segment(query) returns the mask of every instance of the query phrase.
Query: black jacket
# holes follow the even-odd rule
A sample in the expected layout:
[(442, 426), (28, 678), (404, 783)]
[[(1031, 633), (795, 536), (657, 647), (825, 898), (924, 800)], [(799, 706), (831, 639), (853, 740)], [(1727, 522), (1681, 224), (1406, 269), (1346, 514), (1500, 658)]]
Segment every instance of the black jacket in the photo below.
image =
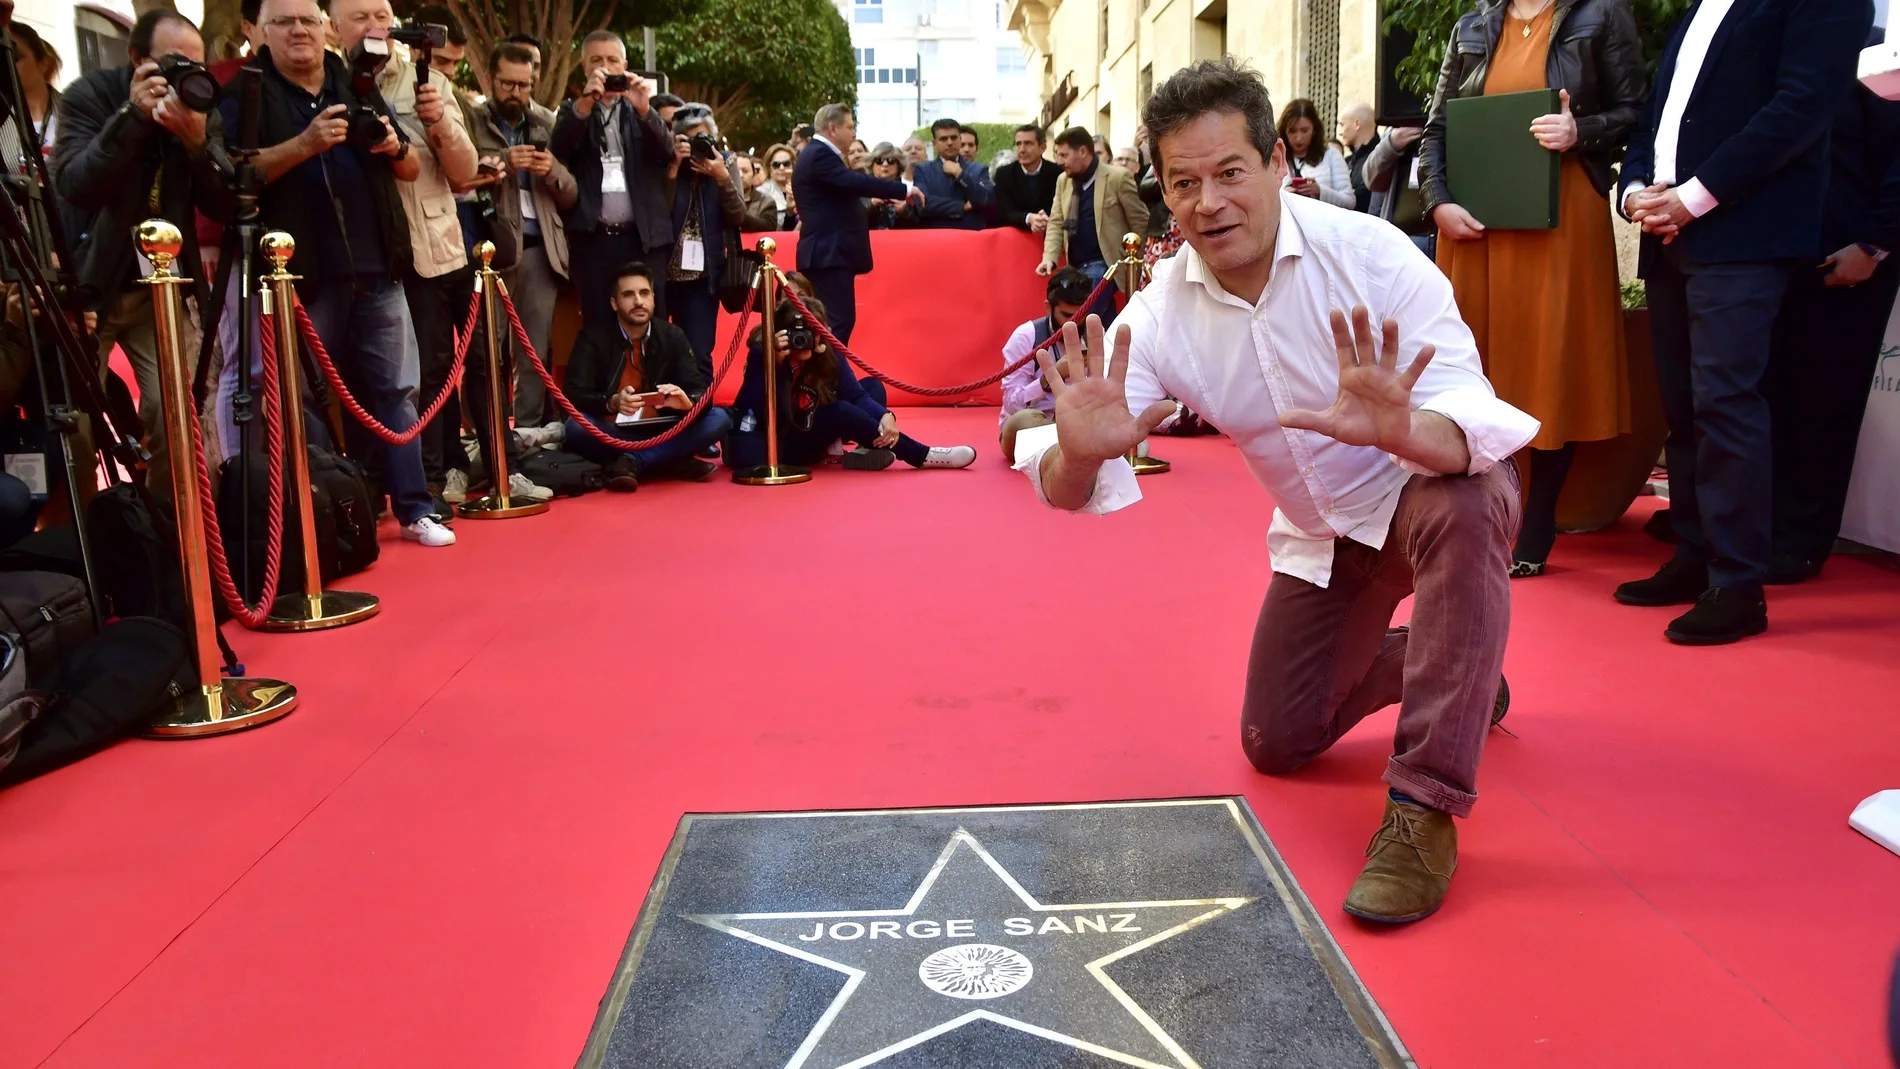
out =
[[(1737, 0), (1714, 35), (1683, 115), (1676, 152), (1676, 184), (1695, 178), (1718, 200), (1715, 208), (1684, 226), (1674, 242), (1695, 264), (1811, 257), (1819, 247), (1823, 199), (1828, 180), (1828, 128), (1854, 81), (1858, 55), (1873, 20), (1869, 0)], [(1619, 211), (1625, 190), (1652, 181), (1655, 132), (1693, 9), (1678, 22), (1664, 51), (1648, 101), (1629, 142), (1617, 196)], [(1659, 239), (1644, 234), (1638, 263), (1641, 271), (1660, 248)]]
[[(646, 253), (673, 244), (670, 205), (666, 198), (667, 168), (674, 156), (674, 143), (654, 108), (641, 119), (628, 102), (613, 109), (619, 124), (626, 184), (633, 208), (632, 224)], [(604, 136), (604, 106), (598, 103), (585, 119), (576, 114), (571, 99), (559, 109), (548, 148), (573, 175), (580, 191), (575, 206), (562, 214), (567, 234), (592, 233), (599, 224)]]
[[(91, 216), (86, 233), (73, 235), (78, 279), (106, 300), (124, 291), (135, 275), (133, 230), (148, 217), (159, 216), (179, 227), (184, 239), (184, 274), (195, 279), (203, 277), (195, 214), (198, 209), (218, 221), (228, 221), (233, 203), (229, 182), (232, 169), (221, 144), (217, 114), (208, 115), (206, 147), (194, 157), (179, 141), (130, 103), (131, 69), (123, 67), (90, 72), (71, 85), (60, 101), (57, 137), (50, 165), (57, 196)], [(157, 208), (152, 207), (151, 196), (155, 180), (159, 183)]]
[[(384, 157), (372, 155), (365, 169), (370, 181), (370, 191), (388, 260), (389, 278), (400, 278), (412, 264), (408, 222), (390, 165)], [(333, 189), (329, 205), (311, 204), (299, 195), (302, 185), (290, 176), (269, 176), (258, 201), (261, 229), (286, 231), (298, 237), (307, 231), (310, 212), (329, 211), (347, 240), (348, 229)], [(250, 64), (261, 69), (258, 144), (261, 149), (295, 139), (309, 123), (293, 120), (285, 97), (288, 83), (273, 62), (268, 47), (262, 48)], [(337, 102), (353, 109), (359, 100), (351, 89), (349, 71), (343, 59), (328, 50), (324, 54), (326, 88), (335, 93)], [(237, 101), (228, 95), (221, 108), (224, 113), (226, 137), (235, 137)], [(315, 158), (322, 163), (326, 182), (337, 181), (326, 159), (330, 153), (352, 150), (346, 142)], [(304, 256), (302, 275), (312, 277), (314, 257)], [(388, 108), (378, 93), (367, 102), (387, 114)], [(400, 124), (396, 126), (398, 137), (403, 137)]]
[[(1557, 0), (1552, 26), (1552, 43), (1546, 59), (1546, 82), (1550, 89), (1567, 90), (1578, 131), (1577, 155), (1598, 191), (1607, 191), (1614, 182), (1613, 165), (1621, 154), (1643, 103), (1645, 76), (1641, 40), (1627, 0)], [(1455, 202), (1445, 164), (1445, 107), (1447, 100), (1482, 95), (1489, 66), (1509, 5), (1509, 0), (1480, 0), (1477, 8), (1458, 19), (1448, 46), (1419, 150), (1421, 190), (1427, 215), (1441, 203)]]
[[(563, 389), (576, 408), (588, 416), (612, 415), (607, 403), (615, 392), (631, 348), (616, 322), (584, 328), (577, 337), (566, 367)], [(651, 322), (641, 348), (642, 389), (649, 391), (661, 384), (677, 385), (696, 401), (711, 385), (697, 369), (697, 358), (683, 332), (671, 323)]]
[[(1900, 101), (1884, 100), (1862, 85), (1855, 84), (1837, 111), (1830, 133), (1830, 169), (1819, 248), (1815, 250), (1818, 260), (1858, 241), (1900, 254)], [(1866, 43), (1879, 44), (1878, 38)]]
[(1014, 160), (996, 169), (994, 176), (996, 222), (1026, 231), (1030, 228), (1025, 217), (1031, 213), (1046, 213), (1051, 210), (1057, 182), (1063, 168), (1046, 158), (1034, 176), (1026, 174), (1020, 162)]

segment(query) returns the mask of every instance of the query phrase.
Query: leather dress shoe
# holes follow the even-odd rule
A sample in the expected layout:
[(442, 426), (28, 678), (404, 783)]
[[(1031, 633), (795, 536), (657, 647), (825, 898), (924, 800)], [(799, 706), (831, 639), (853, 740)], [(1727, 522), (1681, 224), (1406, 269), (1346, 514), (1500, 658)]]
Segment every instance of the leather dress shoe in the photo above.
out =
[(711, 478), (718, 470), (718, 465), (709, 461), (693, 457), (685, 457), (673, 462), (669, 469), (669, 474), (682, 481), (703, 482)]
[(1769, 585), (1794, 585), (1819, 576), (1825, 560), (1812, 560), (1789, 553), (1776, 553), (1771, 556), (1770, 568), (1763, 582)]
[(1753, 593), (1711, 586), (1699, 597), (1691, 610), (1671, 622), (1664, 634), (1670, 641), (1684, 645), (1717, 645), (1735, 642), (1742, 638), (1763, 633), (1767, 627), (1765, 599), (1759, 592)]
[(1617, 587), (1614, 593), (1615, 599), (1623, 604), (1650, 607), (1694, 603), (1709, 586), (1706, 566), (1686, 564), (1674, 558), (1666, 563), (1649, 579), (1627, 582)]
[(624, 453), (613, 458), (605, 467), (603, 473), (603, 483), (606, 489), (618, 492), (636, 492), (639, 488), (639, 474), (637, 465), (632, 458)]
[(1366, 849), (1367, 863), (1346, 897), (1343, 907), (1346, 912), (1365, 921), (1390, 924), (1410, 923), (1432, 914), (1441, 906), (1457, 863), (1457, 830), (1450, 814), (1387, 798), (1384, 820)]

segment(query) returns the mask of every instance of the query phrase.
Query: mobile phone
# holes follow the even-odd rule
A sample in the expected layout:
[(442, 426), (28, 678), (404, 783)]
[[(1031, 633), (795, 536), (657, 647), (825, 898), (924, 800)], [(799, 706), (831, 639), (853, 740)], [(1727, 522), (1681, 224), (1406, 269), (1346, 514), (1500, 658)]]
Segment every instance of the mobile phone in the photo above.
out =
[(610, 93), (619, 93), (628, 91), (630, 87), (630, 76), (624, 74), (609, 74), (604, 77), (603, 84), (604, 91)]
[(548, 141), (542, 138), (536, 138), (528, 141), (527, 144), (537, 152), (543, 152), (547, 151)]
[(478, 174), (483, 175), (494, 175), (502, 173), (503, 168), (499, 161), (484, 158), (478, 162)]

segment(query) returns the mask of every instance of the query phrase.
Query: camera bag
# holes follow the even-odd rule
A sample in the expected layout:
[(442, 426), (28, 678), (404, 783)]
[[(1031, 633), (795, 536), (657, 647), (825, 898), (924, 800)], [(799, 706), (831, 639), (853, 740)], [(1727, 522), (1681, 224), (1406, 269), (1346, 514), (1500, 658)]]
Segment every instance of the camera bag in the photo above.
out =
[(517, 463), (518, 470), (534, 483), (546, 487), (559, 496), (576, 496), (601, 489), (604, 485), (604, 471), (601, 465), (571, 453), (542, 449), (526, 454)]
[(84, 582), (71, 576), (47, 571), (0, 572), (0, 621), (29, 673), (28, 684), (43, 686), (66, 657), (93, 635), (93, 624)]
[[(19, 732), (17, 752), (0, 770), (0, 786), (10, 785), (72, 763), (132, 734), (165, 709), (166, 704), (200, 685), (184, 632), (164, 619), (133, 617), (115, 621), (70, 654), (53, 675), (44, 690), (44, 708)], [(0, 676), (0, 697), (5, 694), (5, 678)]]

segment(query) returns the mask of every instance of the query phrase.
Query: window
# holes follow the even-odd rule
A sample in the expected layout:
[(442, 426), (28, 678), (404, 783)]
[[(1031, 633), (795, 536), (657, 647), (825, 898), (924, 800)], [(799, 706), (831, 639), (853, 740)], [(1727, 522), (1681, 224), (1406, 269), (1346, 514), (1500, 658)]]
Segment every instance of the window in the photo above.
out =
[(1153, 65), (1149, 64), (1141, 68), (1138, 77), (1138, 104), (1144, 108), (1153, 92)]
[(917, 68), (913, 67), (904, 70), (904, 83), (913, 85), (916, 84), (918, 76)]
[(881, 24), (883, 20), (882, 0), (855, 0), (853, 21), (858, 24)]
[(1335, 127), (1338, 99), (1340, 39), (1340, 0), (1312, 0), (1306, 6), (1305, 47), (1305, 68), (1306, 96), (1312, 100), (1320, 114), (1320, 128), (1314, 135), (1322, 139), (1328, 137)]
[(1100, 8), (1098, 26), (1098, 63), (1105, 62), (1108, 54), (1109, 46), (1110, 6), (1109, 0), (1103, 0)]
[(1010, 45), (998, 45), (997, 50), (997, 72), (1004, 75), (1022, 73), (1027, 70), (1027, 62), (1021, 47)]
[(100, 70), (127, 66), (129, 62), (126, 51), (131, 27), (88, 7), (80, 7), (74, 11), (75, 37), (81, 74), (88, 74)]

